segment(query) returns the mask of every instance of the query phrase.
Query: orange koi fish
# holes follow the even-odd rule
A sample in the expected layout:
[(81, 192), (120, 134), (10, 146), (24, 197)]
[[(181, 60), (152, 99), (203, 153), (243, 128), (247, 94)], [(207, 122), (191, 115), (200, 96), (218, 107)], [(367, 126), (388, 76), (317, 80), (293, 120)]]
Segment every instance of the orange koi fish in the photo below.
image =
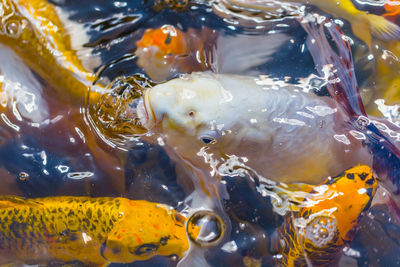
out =
[(355, 235), (357, 226), (363, 211), (367, 210), (376, 191), (379, 182), (374, 177), (370, 168), (364, 165), (360, 165), (347, 170), (341, 175), (335, 178), (329, 178), (322, 184), (314, 187), (312, 191), (305, 197), (302, 207), (299, 211), (293, 213), (286, 218), (283, 224), (278, 230), (280, 240), (277, 243), (278, 250), (281, 257), (277, 257), (277, 265), (282, 266), (332, 266), (340, 257), (343, 247), (350, 242), (351, 242)]
[(141, 40), (136, 43), (137, 47), (135, 52), (138, 58), (137, 65), (143, 68), (149, 77), (155, 81), (163, 81), (180, 72), (203, 71), (209, 69), (207, 55), (204, 48), (207, 44), (206, 40), (215, 38), (211, 29), (203, 29), (199, 31), (191, 29), (186, 33), (171, 25), (164, 25), (156, 29), (147, 29), (144, 34)]
[(386, 13), (385, 13), (382, 15), (392, 22), (396, 22), (396, 20), (400, 14), (400, 1), (396, 0), (388, 0), (384, 5), (384, 6)]
[(26, 199), (12, 196), (0, 197), (0, 264), (15, 263), (35, 264), (40, 263), (53, 263), (78, 261), (90, 266), (105, 266), (112, 262), (121, 263), (127, 263), (137, 260), (146, 260), (156, 255), (169, 256), (179, 258), (189, 247), (184, 224), (187, 219), (166, 205), (137, 200), (137, 201), (121, 198), (57, 197)]

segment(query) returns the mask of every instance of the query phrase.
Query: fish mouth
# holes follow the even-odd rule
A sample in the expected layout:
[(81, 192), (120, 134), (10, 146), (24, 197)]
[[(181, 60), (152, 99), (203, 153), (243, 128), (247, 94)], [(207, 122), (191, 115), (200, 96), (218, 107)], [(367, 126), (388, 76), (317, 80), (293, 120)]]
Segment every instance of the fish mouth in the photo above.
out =
[(149, 91), (152, 89), (147, 89), (144, 93), (142, 98), (139, 102), (137, 108), (137, 112), (141, 125), (147, 129), (149, 131), (153, 129), (156, 124), (156, 117), (154, 112), (150, 104), (149, 97)]

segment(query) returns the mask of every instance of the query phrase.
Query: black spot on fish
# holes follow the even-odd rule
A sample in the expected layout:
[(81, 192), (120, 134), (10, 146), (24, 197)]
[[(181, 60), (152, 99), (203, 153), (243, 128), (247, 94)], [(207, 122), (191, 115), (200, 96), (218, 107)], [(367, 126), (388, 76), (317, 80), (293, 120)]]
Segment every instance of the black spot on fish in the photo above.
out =
[(84, 222), (88, 227), (90, 225), (90, 221), (87, 219), (85, 218), (81, 221)]
[(59, 231), (59, 235), (63, 237), (68, 236), (69, 236), (70, 231), (67, 229), (64, 230), (60, 232)]
[(90, 207), (86, 212), (86, 216), (90, 219), (92, 218), (92, 211)]
[(170, 34), (168, 34), (165, 40), (165, 44), (170, 44), (171, 42), (171, 38)]
[(368, 176), (368, 173), (362, 173), (360, 174), (359, 175), (359, 176), (363, 182)]
[(71, 241), (75, 241), (79, 238), (78, 237), (76, 233), (72, 233), (71, 235), (70, 233), (70, 239)]
[(354, 173), (347, 173), (346, 177), (351, 180), (354, 180)]
[(368, 188), (367, 190), (366, 188), (366, 193), (371, 199), (373, 190), (372, 188)]
[(170, 238), (170, 236), (165, 236), (167, 237), (162, 237), (160, 240), (160, 244), (164, 246), (168, 244), (167, 243)]
[(372, 178), (367, 180), (365, 183), (369, 185), (373, 185), (374, 181), (375, 183), (375, 179), (373, 176)]
[(102, 214), (101, 209), (99, 209), (98, 208), (97, 213), (98, 218), (101, 218)]

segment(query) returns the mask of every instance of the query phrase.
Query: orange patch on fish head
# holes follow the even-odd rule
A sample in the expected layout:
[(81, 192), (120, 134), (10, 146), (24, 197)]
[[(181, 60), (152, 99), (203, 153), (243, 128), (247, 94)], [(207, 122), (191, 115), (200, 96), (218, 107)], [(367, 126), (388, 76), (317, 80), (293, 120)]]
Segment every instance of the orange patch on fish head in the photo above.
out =
[(146, 30), (141, 40), (136, 43), (138, 48), (140, 49), (152, 47), (156, 47), (159, 51), (155, 54), (159, 57), (163, 57), (167, 55), (178, 55), (186, 53), (187, 49), (186, 46), (186, 42), (184, 37), (184, 33), (175, 27), (171, 25), (163, 25), (162, 27), (155, 29), (150, 29)]

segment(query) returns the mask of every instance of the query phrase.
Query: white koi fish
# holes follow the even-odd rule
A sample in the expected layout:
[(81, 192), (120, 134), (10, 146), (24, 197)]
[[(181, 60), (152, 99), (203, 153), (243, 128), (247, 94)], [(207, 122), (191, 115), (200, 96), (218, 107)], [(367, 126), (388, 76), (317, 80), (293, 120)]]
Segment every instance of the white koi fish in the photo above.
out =
[[(301, 87), (263, 78), (255, 78), (206, 72), (189, 74), (156, 86), (146, 91), (138, 112), (144, 127), (156, 133), (160, 133), (168, 151), (182, 160), (197, 177), (194, 181), (209, 194), (220, 189), (218, 176), (245, 170), (258, 176), (281, 182), (301, 182), (317, 184), (322, 182), (323, 177), (333, 176), (357, 164), (372, 165), (377, 173), (398, 187), (397, 172), (400, 166), (399, 151), (381, 130), (390, 131), (384, 123), (379, 124), (380, 130), (365, 113), (359, 94), (352, 63), (351, 52), (349, 45), (336, 25), (326, 20), (319, 25), (311, 15), (310, 20), (301, 23), (309, 35), (307, 44), (316, 64), (317, 70), (326, 81), (328, 90), (332, 97), (321, 97), (303, 91)], [(328, 30), (339, 52), (334, 52), (324, 33), (324, 27)]]

